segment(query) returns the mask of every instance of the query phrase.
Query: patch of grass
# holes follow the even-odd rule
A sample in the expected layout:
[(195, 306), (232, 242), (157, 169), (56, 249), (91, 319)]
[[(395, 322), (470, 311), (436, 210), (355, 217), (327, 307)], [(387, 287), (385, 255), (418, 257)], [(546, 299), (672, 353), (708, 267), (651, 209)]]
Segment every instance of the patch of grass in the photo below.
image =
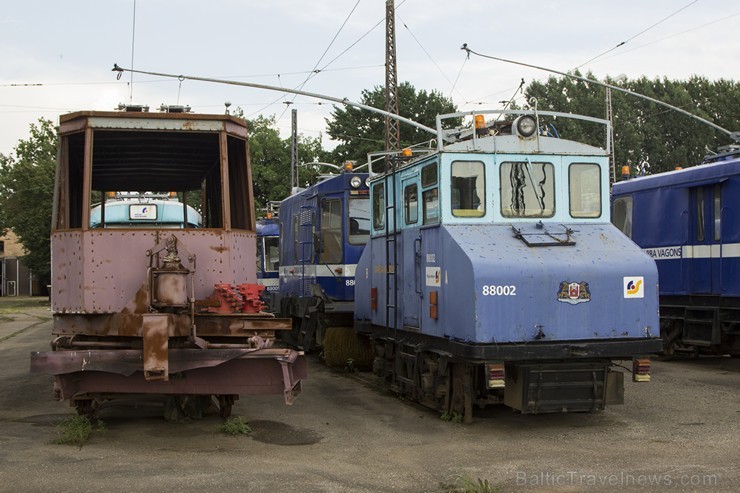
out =
[(221, 424), (219, 428), (219, 431), (230, 436), (236, 436), (240, 434), (247, 435), (253, 431), (243, 417), (239, 416), (237, 417), (233, 417), (228, 419)]
[(488, 480), (479, 478), (475, 480), (466, 475), (461, 475), (456, 478), (452, 485), (444, 485), (445, 490), (449, 493), (499, 493), (501, 490), (499, 486), (490, 484)]
[(104, 422), (98, 419), (94, 425), (87, 417), (78, 415), (73, 415), (61, 422), (58, 426), (61, 430), (61, 435), (53, 441), (54, 444), (67, 445), (76, 445), (81, 448), (87, 441), (94, 432), (103, 432), (106, 430)]
[(451, 414), (446, 412), (445, 412), (439, 417), (444, 421), (458, 423), (458, 424), (463, 422), (463, 415), (455, 411), (454, 410)]
[(11, 297), (5, 296), (0, 298), (0, 315), (10, 315), (20, 313), (29, 308), (37, 308), (47, 306), (49, 305), (48, 298), (44, 297)]

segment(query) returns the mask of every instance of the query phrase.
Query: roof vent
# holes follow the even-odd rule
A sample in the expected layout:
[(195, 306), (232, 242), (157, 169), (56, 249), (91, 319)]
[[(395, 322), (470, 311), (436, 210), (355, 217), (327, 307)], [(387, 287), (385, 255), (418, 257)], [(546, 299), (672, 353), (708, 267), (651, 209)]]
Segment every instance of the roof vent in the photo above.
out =
[(159, 111), (166, 113), (190, 113), (192, 109), (188, 106), (178, 105), (169, 105), (161, 104)]
[(116, 109), (123, 112), (149, 112), (149, 106), (145, 105), (127, 104), (120, 103)]

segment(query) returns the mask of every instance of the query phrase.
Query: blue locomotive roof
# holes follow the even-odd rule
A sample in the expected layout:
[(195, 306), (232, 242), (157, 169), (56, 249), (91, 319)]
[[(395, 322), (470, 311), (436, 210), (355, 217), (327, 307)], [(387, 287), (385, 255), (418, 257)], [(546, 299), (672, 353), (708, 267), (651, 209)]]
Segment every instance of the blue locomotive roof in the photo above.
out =
[(256, 230), (257, 236), (279, 236), (280, 229), (279, 228), (279, 223), (276, 217), (272, 219), (261, 219), (257, 221), (257, 228)]
[[(116, 200), (108, 200), (105, 204), (105, 227), (139, 227), (170, 225), (176, 225), (182, 228), (183, 216), (183, 203), (175, 200), (147, 199), (140, 200), (134, 199)], [(187, 205), (188, 225), (197, 228), (202, 226), (202, 216), (191, 207)], [(101, 206), (97, 205), (90, 210), (90, 227), (95, 228), (101, 227)]]
[(304, 200), (309, 197), (319, 194), (336, 192), (344, 190), (352, 190), (350, 183), (351, 179), (356, 176), (360, 177), (362, 181), (360, 188), (364, 188), (365, 181), (369, 175), (368, 173), (344, 173), (336, 175), (330, 175), (325, 177), (317, 183), (283, 200), (280, 204), (288, 204), (298, 200)]
[(696, 166), (684, 169), (646, 176), (620, 182), (614, 184), (613, 193), (617, 195), (658, 188), (687, 186), (700, 186), (704, 184), (715, 183), (723, 179), (740, 173), (740, 158), (736, 157), (733, 159), (720, 161)]

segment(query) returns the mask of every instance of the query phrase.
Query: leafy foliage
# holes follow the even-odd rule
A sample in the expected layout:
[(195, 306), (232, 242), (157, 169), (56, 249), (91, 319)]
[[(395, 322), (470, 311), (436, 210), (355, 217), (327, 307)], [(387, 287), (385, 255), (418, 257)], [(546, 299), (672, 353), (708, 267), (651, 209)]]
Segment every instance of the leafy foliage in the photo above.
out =
[(0, 232), (5, 232), (9, 229), (13, 230), (27, 251), (23, 261), (41, 279), (42, 283), (48, 282), (50, 270), (50, 235), (57, 140), (55, 127), (51, 121), (41, 118), (37, 124), (31, 124), (29, 140), (20, 140), (15, 150), (15, 156), (7, 156), (0, 154)]
[[(291, 145), (290, 138), (282, 139), (275, 125), (275, 118), (261, 116), (253, 120), (248, 120), (250, 157), (255, 200), (257, 209), (265, 208), (269, 201), (282, 200), (290, 194), (290, 181)], [(323, 150), (320, 138), (309, 138), (299, 135), (298, 143), (297, 164), (322, 161), (327, 159), (328, 153)], [(298, 166), (299, 186), (304, 186), (308, 183), (313, 183), (318, 172), (317, 166)]]
[[(707, 149), (713, 150), (731, 142), (727, 135), (685, 115), (649, 101), (613, 90), (611, 94), (615, 144), (615, 161), (618, 167), (629, 164), (633, 170), (641, 163), (648, 162), (653, 173), (671, 170), (678, 166), (686, 167), (698, 164), (707, 153)], [(729, 130), (740, 130), (740, 83), (727, 80), (710, 81), (702, 77), (694, 76), (687, 81), (643, 78), (618, 82), (608, 76), (606, 82), (678, 107)], [(538, 109), (569, 112), (602, 118), (606, 115), (606, 89), (599, 85), (564, 77), (550, 77), (546, 83), (534, 82), (526, 88), (527, 100), (536, 99)], [(561, 137), (588, 142), (603, 147), (605, 136), (596, 126), (584, 132), (577, 129), (569, 122), (559, 122), (555, 125)], [(595, 78), (589, 73), (586, 78)]]
[[(367, 110), (349, 106), (342, 108), (335, 106), (331, 119), (327, 119), (327, 132), (332, 138), (341, 142), (332, 152), (333, 160), (340, 163), (349, 160), (355, 160), (359, 163), (365, 163), (368, 153), (383, 150), (385, 143), (385, 117)], [(438, 114), (450, 113), (458, 111), (452, 101), (436, 91), (428, 92), (424, 90), (417, 91), (409, 82), (404, 82), (399, 85), (397, 93), (400, 115), (432, 128), (436, 128), (436, 118)], [(430, 140), (433, 136), (420, 129), (401, 123), (400, 128), (401, 143), (403, 147)], [(385, 87), (376, 85), (372, 90), (363, 90), (359, 103), (379, 109), (385, 109)]]

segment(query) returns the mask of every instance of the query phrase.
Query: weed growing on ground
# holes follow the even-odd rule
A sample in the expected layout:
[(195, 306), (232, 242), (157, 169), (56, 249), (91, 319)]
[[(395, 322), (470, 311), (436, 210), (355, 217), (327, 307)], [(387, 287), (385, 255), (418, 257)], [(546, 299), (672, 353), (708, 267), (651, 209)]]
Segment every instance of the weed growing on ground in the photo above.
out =
[(498, 493), (501, 491), (499, 487), (495, 485), (491, 485), (488, 480), (479, 478), (475, 480), (466, 475), (462, 475), (457, 477), (452, 485), (443, 485), (444, 489), (449, 493)]
[(54, 444), (67, 445), (76, 445), (81, 448), (87, 441), (94, 432), (102, 432), (106, 431), (105, 425), (103, 421), (97, 419), (94, 425), (87, 417), (78, 415), (73, 415), (61, 422), (58, 426), (61, 430), (61, 435), (53, 441)]
[(462, 423), (463, 419), (463, 415), (459, 413), (454, 411), (451, 414), (446, 412), (445, 412), (439, 417), (444, 421), (456, 423)]
[(220, 425), (219, 430), (222, 433), (232, 436), (236, 436), (240, 434), (248, 435), (252, 431), (248, 424), (243, 417), (239, 416), (237, 417), (233, 417), (226, 420)]

